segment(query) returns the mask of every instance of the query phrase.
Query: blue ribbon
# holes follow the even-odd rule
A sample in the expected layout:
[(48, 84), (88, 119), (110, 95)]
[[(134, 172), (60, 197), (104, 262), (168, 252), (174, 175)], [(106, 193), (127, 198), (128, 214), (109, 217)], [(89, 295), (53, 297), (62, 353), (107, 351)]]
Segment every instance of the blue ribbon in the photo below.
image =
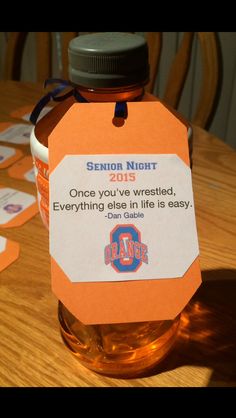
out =
[[(35, 125), (40, 114), (42, 110), (50, 100), (59, 101), (57, 102), (62, 101), (71, 96), (74, 94), (75, 87), (73, 86), (71, 82), (61, 79), (54, 78), (50, 79), (47, 79), (44, 83), (44, 88), (51, 84), (59, 83), (59, 85), (54, 89), (41, 98), (34, 108), (30, 116), (30, 121)], [(69, 86), (73, 87), (74, 88), (62, 96), (56, 97), (64, 90)]]
[(115, 114), (114, 116), (118, 118), (121, 118), (126, 119), (128, 115), (128, 111), (127, 104), (126, 102), (116, 102), (115, 109)]
[[(51, 100), (58, 102), (62, 101), (69, 97), (73, 95), (78, 102), (85, 103), (89, 102), (80, 94), (75, 85), (71, 82), (66, 80), (56, 78), (52, 78), (48, 79), (44, 82), (44, 88), (51, 84), (60, 83), (57, 87), (50, 92), (43, 96), (35, 106), (30, 116), (30, 120), (32, 124), (36, 125), (39, 116), (41, 112), (46, 105)], [(122, 118), (126, 119), (128, 115), (127, 104), (126, 102), (121, 101), (116, 103), (114, 116), (118, 118)], [(70, 91), (63, 95), (57, 96), (61, 93), (69, 86), (73, 87)]]

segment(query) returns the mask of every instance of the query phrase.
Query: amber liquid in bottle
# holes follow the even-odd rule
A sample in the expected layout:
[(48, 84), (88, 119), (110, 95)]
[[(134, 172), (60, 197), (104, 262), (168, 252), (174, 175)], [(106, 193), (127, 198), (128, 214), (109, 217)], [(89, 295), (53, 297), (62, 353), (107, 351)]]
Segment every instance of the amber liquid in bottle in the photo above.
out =
[[(84, 365), (88, 368), (102, 374), (119, 377), (131, 377), (141, 375), (148, 371), (161, 360), (165, 357), (172, 347), (175, 341), (180, 320), (180, 316), (172, 320), (167, 320), (147, 322), (113, 324), (93, 325), (85, 325), (71, 314), (61, 301), (57, 307), (61, 334), (66, 345), (79, 360)], [(79, 92), (90, 102), (108, 102), (125, 101), (148, 100), (157, 100), (154, 96), (143, 94), (143, 86), (139, 86), (111, 89), (85, 89), (82, 87), (78, 87)], [(48, 136), (61, 117), (76, 100), (73, 98), (69, 98), (63, 102), (42, 119), (36, 126), (35, 132), (38, 140), (46, 146)]]

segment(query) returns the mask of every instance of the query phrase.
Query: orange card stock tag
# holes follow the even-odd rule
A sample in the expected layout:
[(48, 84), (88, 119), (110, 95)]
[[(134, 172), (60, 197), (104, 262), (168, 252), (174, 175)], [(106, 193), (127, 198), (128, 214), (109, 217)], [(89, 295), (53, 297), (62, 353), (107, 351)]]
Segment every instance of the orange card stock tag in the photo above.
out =
[(0, 236), (0, 272), (2, 271), (12, 263), (19, 257), (19, 254), (20, 248), (18, 243), (10, 240), (2, 236)]
[(22, 157), (23, 153), (19, 150), (16, 149), (12, 147), (2, 146), (0, 144), (0, 169), (6, 168)]
[(33, 161), (32, 156), (28, 155), (30, 156), (26, 156), (9, 168), (8, 171), (9, 176), (15, 178), (19, 179), (23, 179), (31, 182), (35, 182), (35, 175), (33, 165)]
[[(10, 117), (11, 115), (12, 117), (22, 119), (26, 121), (30, 121), (30, 116), (32, 111), (34, 107), (34, 105), (30, 106), (29, 105), (27, 106), (23, 106), (17, 109), (10, 113)], [(42, 110), (37, 120), (39, 120), (38, 121), (48, 113), (48, 112), (53, 108), (49, 106), (45, 106)]]
[(38, 207), (35, 196), (8, 187), (0, 186), (0, 227), (4, 228), (13, 227), (19, 226), (23, 224), (38, 213)]
[(3, 122), (1, 123), (0, 124), (0, 142), (5, 142), (17, 144), (29, 144), (30, 140), (30, 134), (32, 129), (32, 125), (26, 124), (14, 124), (7, 122)]
[(128, 118), (119, 127), (112, 124), (115, 103), (74, 104), (64, 116), (49, 137), (50, 225), (50, 243), (52, 286), (54, 293), (76, 317), (86, 324), (132, 322), (171, 319), (180, 313), (201, 283), (201, 275), (199, 265), (199, 254), (189, 158), (187, 127), (160, 102), (128, 103)]

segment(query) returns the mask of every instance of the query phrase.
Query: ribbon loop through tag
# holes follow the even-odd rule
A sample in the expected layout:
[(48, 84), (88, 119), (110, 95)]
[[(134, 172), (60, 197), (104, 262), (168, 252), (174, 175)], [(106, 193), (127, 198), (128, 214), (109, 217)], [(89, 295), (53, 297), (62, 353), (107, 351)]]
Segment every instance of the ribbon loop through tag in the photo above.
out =
[[(73, 95), (76, 100), (81, 103), (88, 103), (87, 99), (82, 96), (74, 84), (70, 81), (57, 78), (53, 78), (45, 80), (44, 84), (44, 88), (51, 84), (59, 83), (59, 85), (51, 91), (41, 98), (35, 106), (30, 116), (30, 122), (35, 125), (36, 125), (39, 116), (41, 112), (50, 100), (53, 100), (57, 102), (60, 102), (68, 98)], [(114, 118), (121, 118), (126, 119), (128, 114), (127, 107), (127, 102), (116, 102), (114, 114)], [(73, 88), (63, 95), (57, 96), (61, 93), (69, 86)]]

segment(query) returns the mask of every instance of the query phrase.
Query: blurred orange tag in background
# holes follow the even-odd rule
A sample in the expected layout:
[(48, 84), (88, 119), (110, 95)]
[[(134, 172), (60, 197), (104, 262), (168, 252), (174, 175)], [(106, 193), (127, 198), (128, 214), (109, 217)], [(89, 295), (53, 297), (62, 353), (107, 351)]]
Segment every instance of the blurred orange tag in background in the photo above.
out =
[(93, 324), (149, 321), (175, 318), (186, 305), (201, 283), (201, 275), (199, 265), (199, 251), (195, 218), (188, 144), (187, 127), (162, 104), (158, 102), (128, 102), (128, 117), (123, 124), (113, 124), (115, 103), (75, 103), (62, 118), (49, 137), (50, 225), (50, 243), (52, 287), (57, 298), (84, 324)]
[(11, 177), (19, 179), (23, 179), (31, 182), (35, 182), (35, 177), (33, 165), (33, 160), (31, 155), (28, 155), (23, 158), (8, 169), (8, 173), (10, 177)]
[(0, 236), (0, 272), (2, 271), (18, 258), (19, 256), (20, 247), (18, 243), (10, 240), (2, 236)]
[(0, 145), (0, 168), (5, 168), (9, 166), (22, 157), (23, 155), (22, 151), (14, 148)]
[(0, 142), (4, 142), (18, 144), (22, 144), (24, 145), (29, 144), (30, 140), (30, 136), (32, 129), (32, 125), (19, 123), (17, 124), (13, 124), (10, 122), (0, 122)]
[(38, 213), (38, 205), (35, 196), (18, 190), (0, 185), (0, 227), (5, 228), (21, 226), (22, 225)]

